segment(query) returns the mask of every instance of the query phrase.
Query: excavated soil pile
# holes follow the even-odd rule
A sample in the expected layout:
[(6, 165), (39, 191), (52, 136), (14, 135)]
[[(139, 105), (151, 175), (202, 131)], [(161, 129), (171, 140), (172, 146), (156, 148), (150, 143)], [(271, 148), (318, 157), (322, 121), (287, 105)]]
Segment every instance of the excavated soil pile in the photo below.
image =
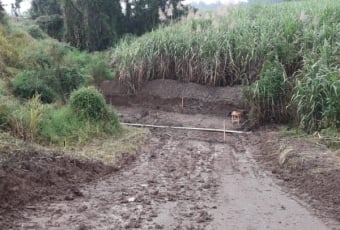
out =
[(127, 156), (123, 156), (120, 162), (114, 167), (105, 165), (101, 163), (80, 160), (71, 158), (55, 152), (48, 153), (48, 152), (28, 147), (28, 148), (15, 150), (10, 153), (9, 148), (1, 149), (1, 155), (11, 155), (4, 161), (0, 162), (0, 229), (8, 229), (12, 224), (12, 218), (18, 218), (17, 211), (26, 205), (31, 205), (37, 202), (45, 201), (66, 200), (72, 200), (76, 197), (82, 196), (82, 192), (78, 188), (80, 184), (89, 182), (111, 173), (123, 165), (128, 163), (131, 159)]
[(312, 205), (312, 207), (324, 214), (328, 217), (332, 217), (340, 221), (340, 158), (335, 156), (330, 150), (323, 146), (307, 140), (285, 137), (279, 137), (275, 134), (269, 132), (261, 134), (263, 141), (261, 144), (262, 154), (256, 155), (257, 160), (282, 181), (283, 185), (287, 186), (299, 197), (305, 200)]
[[(227, 87), (210, 87), (192, 83), (183, 83), (173, 80), (167, 80), (156, 80), (145, 82), (141, 90), (134, 95), (127, 94), (123, 86), (120, 86), (118, 81), (104, 81), (100, 88), (108, 103), (118, 106), (130, 106), (137, 105), (145, 107), (143, 108), (157, 109), (169, 112), (179, 112), (189, 114), (197, 114), (195, 113), (206, 114), (223, 115), (228, 113), (233, 110), (242, 108), (243, 104), (241, 86)], [(182, 105), (182, 98), (183, 100), (183, 108)]]

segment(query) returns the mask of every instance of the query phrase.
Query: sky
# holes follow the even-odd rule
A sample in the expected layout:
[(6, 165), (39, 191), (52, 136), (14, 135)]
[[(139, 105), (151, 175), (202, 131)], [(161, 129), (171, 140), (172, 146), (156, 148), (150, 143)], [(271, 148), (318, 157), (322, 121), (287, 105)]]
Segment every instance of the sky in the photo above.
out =
[[(2, 4), (6, 5), (4, 6), (5, 10), (9, 13), (11, 13), (11, 6), (12, 2), (14, 5), (15, 1), (16, 0), (0, 0), (2, 1)], [(21, 8), (22, 9), (20, 9), (22, 13), (25, 11), (27, 11), (30, 7), (30, 0), (22, 0), (24, 1), (20, 4)]]
[[(209, 4), (214, 3), (219, 1), (224, 4), (226, 5), (231, 4), (236, 4), (240, 2), (244, 2), (247, 0), (185, 0), (184, 2), (185, 4), (193, 2), (203, 2), (207, 4)], [(11, 13), (11, 4), (16, 2), (14, 1), (16, 0), (2, 0), (2, 2), (5, 6), (6, 4), (5, 8), (8, 13)], [(23, 1), (20, 6), (21, 6), (21, 11), (22, 13), (26, 11), (30, 8), (30, 1), (32, 0), (23, 0)]]

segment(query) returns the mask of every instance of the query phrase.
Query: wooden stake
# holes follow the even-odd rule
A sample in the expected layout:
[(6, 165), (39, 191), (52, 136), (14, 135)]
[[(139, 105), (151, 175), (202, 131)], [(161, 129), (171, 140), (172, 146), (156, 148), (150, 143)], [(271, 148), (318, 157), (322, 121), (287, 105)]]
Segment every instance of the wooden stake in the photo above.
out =
[(183, 110), (184, 106), (184, 98), (182, 96), (182, 104), (181, 105)]
[(226, 120), (224, 120), (224, 143), (226, 140)]

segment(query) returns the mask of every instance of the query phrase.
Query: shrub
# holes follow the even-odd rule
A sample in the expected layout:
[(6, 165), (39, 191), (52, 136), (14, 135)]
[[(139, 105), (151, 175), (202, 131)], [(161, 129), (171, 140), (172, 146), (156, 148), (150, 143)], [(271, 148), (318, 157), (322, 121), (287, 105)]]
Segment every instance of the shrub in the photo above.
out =
[(14, 111), (18, 109), (19, 106), (17, 102), (7, 97), (3, 96), (1, 96), (0, 105), (0, 129), (6, 131), (10, 131), (10, 122), (11, 118), (14, 113)]
[(39, 27), (40, 26), (35, 25), (31, 25), (26, 28), (27, 31), (33, 38), (38, 39), (44, 39), (48, 37)]
[(41, 101), (45, 103), (50, 103), (56, 100), (56, 96), (53, 90), (44, 81), (41, 76), (39, 76), (41, 73), (34, 71), (23, 71), (16, 75), (16, 76), (12, 81), (12, 83), (14, 95), (23, 98), (28, 99), (32, 98), (35, 94), (39, 94), (41, 97)]
[[(84, 143), (88, 141), (94, 137), (105, 137), (106, 135), (110, 135), (115, 134), (121, 130), (117, 115), (116, 116), (115, 112), (105, 107), (107, 111), (105, 118), (100, 120), (88, 119), (89, 118), (84, 119), (84, 115), (78, 115), (84, 113), (79, 113), (72, 108), (71, 104), (59, 109), (57, 109), (52, 107), (45, 113), (39, 134), (40, 138), (40, 142), (47, 143), (60, 144), (64, 144), (64, 141), (66, 141), (68, 145), (80, 144)], [(85, 89), (80, 89), (81, 91)]]
[(8, 38), (7, 34), (1, 26), (0, 28), (0, 52), (1, 62), (8, 66), (12, 66), (12, 67), (16, 66), (19, 58), (19, 55), (17, 51), (13, 45), (11, 43), (11, 39)]
[(10, 132), (13, 136), (27, 140), (34, 141), (39, 131), (42, 120), (42, 115), (44, 114), (45, 106), (41, 103), (39, 95), (35, 95), (32, 99), (28, 100), (26, 103), (22, 104), (12, 98), (2, 96), (0, 102), (0, 128), (1, 130)]
[(114, 75), (114, 73), (111, 69), (108, 63), (99, 56), (100, 57), (96, 57), (95, 60), (92, 61), (89, 67), (89, 72), (93, 79), (94, 84), (98, 86), (101, 82), (105, 80), (109, 80), (113, 79)]
[(78, 72), (75, 68), (63, 67), (56, 67), (52, 74), (48, 75), (46, 75), (44, 80), (49, 86), (49, 87), (53, 89), (56, 94), (60, 95), (60, 96), (65, 104), (72, 91), (76, 90), (77, 89), (82, 85), (85, 83), (85, 77)]
[(63, 35), (63, 31), (64, 25), (62, 16), (54, 14), (55, 15), (46, 15), (38, 17), (35, 21), (43, 31), (47, 33), (50, 36), (56, 39), (61, 40)]
[(72, 93), (70, 97), (70, 106), (72, 110), (75, 114), (77, 114), (82, 118), (88, 120), (96, 121), (103, 120), (107, 120), (108, 118), (108, 109), (104, 98), (100, 92), (93, 88), (82, 88)]

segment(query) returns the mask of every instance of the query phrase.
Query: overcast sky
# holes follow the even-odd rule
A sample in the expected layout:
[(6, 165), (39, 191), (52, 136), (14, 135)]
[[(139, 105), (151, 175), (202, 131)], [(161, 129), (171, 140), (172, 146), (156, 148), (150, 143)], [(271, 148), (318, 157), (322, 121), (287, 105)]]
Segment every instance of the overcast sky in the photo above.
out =
[[(11, 11), (11, 4), (16, 2), (14, 1), (16, 0), (2, 0), (2, 3), (6, 5), (5, 8), (8, 13), (12, 12)], [(30, 1), (32, 0), (23, 0), (23, 1), (20, 6), (21, 6), (21, 12), (27, 11), (30, 7)], [(185, 0), (184, 3), (197, 2), (204, 2), (208, 4), (213, 3), (219, 1), (217, 0)], [(227, 5), (230, 4), (235, 4), (239, 2), (244, 2), (247, 0), (220, 0), (220, 2)]]

